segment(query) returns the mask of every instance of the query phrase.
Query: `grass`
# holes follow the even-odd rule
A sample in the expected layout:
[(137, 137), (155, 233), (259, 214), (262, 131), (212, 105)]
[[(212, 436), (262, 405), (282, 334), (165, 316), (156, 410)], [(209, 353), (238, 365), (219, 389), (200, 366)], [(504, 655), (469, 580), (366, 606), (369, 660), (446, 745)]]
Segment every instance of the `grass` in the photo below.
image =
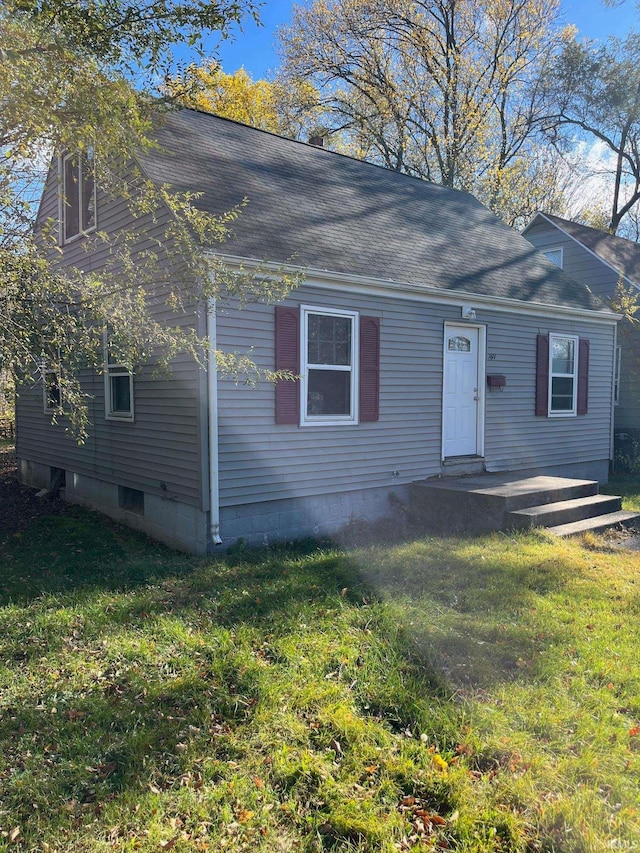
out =
[(345, 552), (313, 543), (267, 552), (238, 550), (222, 558), (203, 560), (177, 554), (79, 510), (68, 516), (43, 518), (0, 548), (0, 851), (303, 851), (361, 851), (433, 850), (583, 853), (640, 849), (640, 669), (637, 650), (640, 607), (640, 554), (613, 551), (596, 539), (564, 542), (539, 534), (422, 540)]
[(623, 508), (640, 513), (640, 475), (636, 474), (632, 474), (622, 475), (618, 474), (610, 476), (606, 489), (602, 489), (608, 493), (623, 496)]

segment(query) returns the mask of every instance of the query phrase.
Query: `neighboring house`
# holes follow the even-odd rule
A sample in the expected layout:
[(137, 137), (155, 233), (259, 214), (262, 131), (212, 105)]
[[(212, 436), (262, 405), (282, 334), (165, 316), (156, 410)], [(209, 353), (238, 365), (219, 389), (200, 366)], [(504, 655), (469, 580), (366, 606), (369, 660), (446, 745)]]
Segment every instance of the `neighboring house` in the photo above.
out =
[[(607, 232), (579, 224), (550, 214), (538, 213), (523, 231), (523, 235), (540, 251), (578, 282), (586, 286), (597, 296), (607, 300), (612, 298), (619, 283), (633, 291), (640, 291), (640, 244), (612, 235)], [(640, 429), (640, 332), (624, 322), (619, 325), (613, 389), (615, 409), (615, 433)]]
[[(253, 389), (199, 369), (187, 356), (176, 361), (171, 378), (158, 378), (144, 365), (132, 376), (116, 364), (89, 381), (91, 428), (86, 445), (79, 447), (47, 415), (48, 385), (38, 393), (23, 390), (18, 405), (17, 453), (24, 482), (43, 487), (63, 472), (66, 496), (138, 526), (170, 544), (202, 551), (238, 540), (261, 542), (332, 532), (354, 518), (378, 518), (407, 498), (411, 481), (463, 471), (531, 471), (607, 480), (610, 454), (616, 318), (590, 292), (536, 252), (526, 240), (497, 219), (472, 196), (206, 114), (188, 110), (169, 115), (157, 135), (162, 146), (140, 160), (151, 180), (201, 194), (198, 205), (219, 214), (246, 198), (249, 202), (234, 226), (235, 238), (223, 247), (230, 260), (291, 262), (304, 270), (304, 284), (279, 305), (221, 306), (207, 318), (204, 306), (181, 320), (209, 334), (213, 346), (230, 351), (250, 350), (259, 367), (291, 370), (300, 379)], [(105, 262), (100, 249), (85, 253), (83, 231), (127, 225), (126, 204), (105, 198), (89, 184), (76, 198), (72, 221), (60, 223), (61, 259), (91, 269)], [(58, 185), (67, 163), (48, 177), (38, 223), (58, 216)], [(148, 219), (151, 238), (163, 223)]]

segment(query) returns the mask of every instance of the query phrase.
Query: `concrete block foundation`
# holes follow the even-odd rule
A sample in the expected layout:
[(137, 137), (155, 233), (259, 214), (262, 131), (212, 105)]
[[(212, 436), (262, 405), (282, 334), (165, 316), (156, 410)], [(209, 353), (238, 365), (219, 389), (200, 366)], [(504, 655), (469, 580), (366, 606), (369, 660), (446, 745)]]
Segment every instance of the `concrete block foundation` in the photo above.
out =
[[(118, 485), (87, 476), (65, 471), (66, 486), (60, 493), (61, 497), (71, 503), (82, 505), (102, 513), (117, 521), (148, 534), (152, 538), (179, 550), (203, 554), (207, 553), (208, 533), (208, 515), (196, 507), (147, 493), (143, 497), (141, 507), (135, 510), (123, 507)], [(49, 488), (51, 481), (51, 467), (26, 460), (19, 460), (19, 471), (21, 482), (35, 488)]]
[(353, 521), (366, 521), (374, 524), (379, 519), (393, 517), (398, 511), (398, 506), (408, 502), (408, 486), (400, 486), (358, 490), (333, 494), (293, 498), (221, 508), (220, 532), (222, 540), (221, 549), (229, 547), (241, 540), (249, 545), (262, 545), (310, 537), (329, 537)]

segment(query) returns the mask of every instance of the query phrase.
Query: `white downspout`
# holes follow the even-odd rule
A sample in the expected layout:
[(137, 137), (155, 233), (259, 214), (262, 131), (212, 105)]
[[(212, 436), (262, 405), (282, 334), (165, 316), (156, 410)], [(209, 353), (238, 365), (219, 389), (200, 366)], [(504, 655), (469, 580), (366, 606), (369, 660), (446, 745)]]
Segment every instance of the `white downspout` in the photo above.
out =
[(216, 310), (215, 301), (212, 297), (207, 306), (207, 332), (208, 342), (207, 375), (208, 401), (208, 431), (210, 510), (210, 539), (213, 545), (221, 545), (220, 528), (219, 487), (218, 470), (219, 441), (218, 434), (218, 391), (216, 354), (217, 346), (216, 323)]
[(618, 323), (614, 327), (613, 354), (613, 370), (611, 388), (611, 409), (610, 432), (610, 454), (611, 470), (615, 472), (615, 387), (617, 356)]

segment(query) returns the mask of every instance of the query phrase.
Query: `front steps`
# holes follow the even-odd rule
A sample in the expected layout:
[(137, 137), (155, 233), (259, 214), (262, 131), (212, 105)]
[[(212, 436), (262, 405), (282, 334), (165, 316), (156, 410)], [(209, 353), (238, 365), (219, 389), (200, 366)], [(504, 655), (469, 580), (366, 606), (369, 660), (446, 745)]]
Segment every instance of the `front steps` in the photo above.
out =
[(427, 480), (414, 482), (410, 490), (412, 511), (419, 521), (437, 530), (449, 532), (525, 529), (542, 527), (559, 536), (576, 535), (587, 531), (598, 532), (621, 525), (628, 526), (640, 518), (639, 514), (621, 510), (621, 497), (600, 495), (597, 481), (541, 476), (517, 477), (513, 475), (484, 474), (476, 476)]

